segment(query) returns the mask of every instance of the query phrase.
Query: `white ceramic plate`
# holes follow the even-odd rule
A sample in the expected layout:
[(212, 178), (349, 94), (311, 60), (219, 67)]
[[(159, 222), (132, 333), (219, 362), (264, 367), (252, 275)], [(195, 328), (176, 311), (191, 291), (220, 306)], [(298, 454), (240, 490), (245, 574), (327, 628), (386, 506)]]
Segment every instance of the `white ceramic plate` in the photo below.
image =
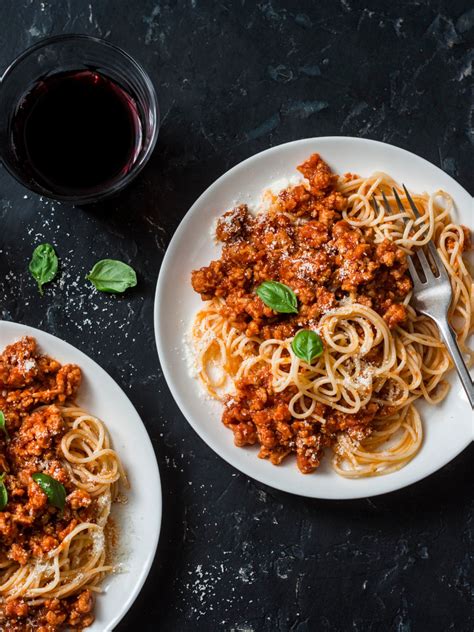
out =
[(76, 363), (83, 371), (83, 382), (79, 392), (78, 403), (90, 412), (104, 421), (110, 433), (114, 448), (118, 452), (129, 477), (131, 487), (126, 493), (128, 502), (114, 507), (113, 515), (118, 525), (120, 541), (115, 562), (120, 565), (120, 572), (107, 577), (103, 584), (104, 591), (96, 600), (94, 625), (86, 629), (91, 632), (111, 632), (131, 607), (146, 579), (155, 555), (161, 523), (162, 498), (159, 473), (153, 449), (145, 428), (137, 412), (125, 394), (113, 379), (97, 364), (76, 348), (54, 336), (33, 328), (10, 322), (0, 321), (0, 350), (24, 335), (34, 336), (42, 352), (55, 358), (62, 363)]
[(385, 171), (414, 191), (432, 191), (442, 188), (453, 196), (458, 212), (455, 219), (472, 226), (472, 198), (464, 189), (445, 173), (425, 160), (400, 148), (371, 140), (346, 137), (325, 137), (301, 140), (275, 147), (249, 158), (230, 170), (205, 191), (188, 212), (174, 235), (163, 262), (158, 280), (155, 303), (155, 329), (158, 351), (164, 374), (175, 400), (188, 421), (205, 442), (230, 464), (254, 479), (281, 490), (310, 497), (337, 499), (346, 499), (371, 496), (398, 489), (422, 479), (445, 465), (466, 447), (472, 439), (472, 412), (457, 376), (451, 373), (452, 388), (446, 400), (440, 406), (419, 405), (423, 420), (425, 437), (421, 452), (400, 471), (380, 477), (351, 480), (340, 477), (332, 470), (328, 458), (316, 474), (302, 475), (290, 457), (279, 467), (256, 457), (257, 448), (238, 448), (234, 446), (232, 433), (220, 422), (221, 406), (202, 397), (200, 384), (190, 376), (183, 351), (183, 339), (194, 315), (201, 305), (200, 297), (192, 289), (190, 282), (191, 270), (208, 264), (211, 259), (219, 257), (220, 248), (214, 244), (211, 234), (216, 218), (238, 202), (253, 204), (258, 200), (263, 189), (282, 178), (288, 178), (296, 174), (296, 166), (314, 152), (319, 152), (337, 173), (352, 172), (367, 176), (375, 171)]

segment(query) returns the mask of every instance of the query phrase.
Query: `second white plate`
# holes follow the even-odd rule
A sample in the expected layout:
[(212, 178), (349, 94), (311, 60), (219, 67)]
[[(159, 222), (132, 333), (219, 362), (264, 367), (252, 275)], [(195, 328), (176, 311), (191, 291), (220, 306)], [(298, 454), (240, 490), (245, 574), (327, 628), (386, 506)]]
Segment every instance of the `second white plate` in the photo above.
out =
[(97, 597), (94, 614), (96, 618), (92, 626), (87, 628), (88, 632), (111, 632), (127, 612), (140, 592), (150, 569), (155, 555), (161, 525), (162, 499), (159, 471), (152, 445), (142, 421), (129, 399), (113, 379), (97, 364), (78, 349), (54, 336), (34, 328), (0, 320), (0, 349), (26, 335), (35, 337), (42, 353), (48, 354), (62, 363), (73, 363), (79, 365), (82, 371), (83, 379), (77, 402), (93, 415), (101, 419), (109, 430), (114, 449), (118, 452), (129, 478), (130, 488), (126, 493), (127, 502), (113, 507), (113, 515), (118, 527), (119, 542), (115, 562), (118, 572), (107, 577), (102, 584), (104, 592)]

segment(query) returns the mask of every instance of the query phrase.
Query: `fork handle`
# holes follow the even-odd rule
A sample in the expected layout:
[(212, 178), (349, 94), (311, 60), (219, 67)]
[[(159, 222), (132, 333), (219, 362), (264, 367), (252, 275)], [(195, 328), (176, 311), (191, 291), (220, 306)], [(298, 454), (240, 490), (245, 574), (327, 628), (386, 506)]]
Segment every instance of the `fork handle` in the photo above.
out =
[(438, 321), (438, 327), (444, 341), (450, 353), (459, 376), (470, 403), (472, 409), (474, 409), (474, 384), (458, 346), (455, 333), (449, 324), (445, 321), (442, 323)]

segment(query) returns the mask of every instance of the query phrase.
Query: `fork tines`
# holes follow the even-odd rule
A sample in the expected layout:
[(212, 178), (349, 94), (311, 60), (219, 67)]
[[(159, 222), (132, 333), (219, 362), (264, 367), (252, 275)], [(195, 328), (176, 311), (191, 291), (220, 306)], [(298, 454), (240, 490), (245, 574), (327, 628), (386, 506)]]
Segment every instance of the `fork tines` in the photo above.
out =
[[(408, 259), (409, 270), (413, 280), (418, 280), (423, 283), (433, 279), (443, 278), (443, 280), (449, 279), (441, 259), (433, 242), (429, 239), (427, 246), (430, 262), (421, 246), (418, 250), (412, 252)], [(404, 184), (402, 186), (407, 200), (414, 215), (415, 219), (419, 219), (421, 215), (416, 206), (411, 195)], [(393, 187), (392, 190), (398, 208), (401, 213), (407, 213), (403, 204), (397, 189)], [(425, 280), (422, 281), (413, 262), (412, 258), (416, 254), (425, 276)], [(387, 213), (392, 213), (388, 199), (382, 190), (382, 195), (384, 202), (384, 207)], [(378, 203), (374, 195), (372, 195), (372, 200), (376, 213), (378, 210)], [(408, 221), (404, 218), (405, 223)]]

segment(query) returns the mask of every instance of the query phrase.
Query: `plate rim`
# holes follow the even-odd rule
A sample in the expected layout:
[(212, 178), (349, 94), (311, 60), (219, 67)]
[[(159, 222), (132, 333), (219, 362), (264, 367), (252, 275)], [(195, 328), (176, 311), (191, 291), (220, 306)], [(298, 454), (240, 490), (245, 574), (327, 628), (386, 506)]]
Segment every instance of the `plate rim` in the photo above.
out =
[(161, 328), (160, 303), (160, 295), (163, 290), (167, 273), (171, 260), (187, 221), (193, 213), (194, 209), (200, 205), (202, 200), (220, 186), (222, 181), (265, 155), (269, 155), (287, 146), (309, 144), (313, 142), (344, 141), (389, 148), (415, 159), (436, 172), (449, 179), (452, 186), (472, 198), (469, 192), (451, 176), (440, 168), (418, 154), (392, 144), (372, 139), (342, 135), (307, 137), (279, 144), (260, 151), (239, 162), (223, 173), (204, 190), (188, 209), (178, 225), (168, 245), (161, 264), (156, 285), (153, 314), (154, 324), (155, 341), (160, 364), (166, 384), (183, 417), (204, 443), (218, 456), (235, 469), (249, 478), (277, 490), (301, 497), (328, 500), (350, 500), (373, 497), (390, 493), (409, 487), (434, 474), (451, 462), (470, 445), (473, 439), (469, 440), (455, 452), (450, 453), (448, 458), (443, 461), (437, 468), (428, 474), (422, 472), (415, 474), (410, 481), (394, 485), (383, 490), (379, 490), (366, 494), (362, 490), (343, 496), (331, 494), (309, 494), (304, 491), (296, 491), (285, 484), (275, 483), (270, 483), (258, 475), (248, 473), (245, 468), (237, 465), (231, 455), (221, 453), (212, 437), (210, 438), (200, 426), (192, 421), (192, 416), (185, 412), (187, 407), (171, 377), (170, 371), (167, 363), (162, 360), (165, 356), (164, 346), (162, 342), (164, 337), (160, 335)]
[[(124, 618), (138, 597), (147, 579), (155, 559), (162, 525), (162, 519), (163, 497), (160, 472), (158, 463), (148, 431), (133, 403), (122, 388), (110, 374), (93, 359), (80, 349), (60, 337), (32, 326), (12, 321), (0, 320), (0, 326), (5, 325), (23, 329), (22, 335), (31, 335), (37, 338), (38, 334), (42, 337), (54, 341), (58, 341), (65, 346), (66, 350), (71, 349), (92, 364), (101, 377), (111, 382), (118, 389), (128, 402), (141, 424), (147, 439), (147, 447), (153, 456), (154, 470), (153, 474), (158, 492), (157, 503), (157, 523), (151, 547), (147, 547), (146, 562), (142, 567), (133, 591), (129, 595), (127, 599), (122, 606), (123, 610), (111, 620), (105, 622), (106, 627), (105, 632), (111, 632)], [(107, 591), (102, 596), (107, 598)], [(40, 345), (45, 347), (40, 339)], [(43, 350), (48, 353), (47, 349)]]

